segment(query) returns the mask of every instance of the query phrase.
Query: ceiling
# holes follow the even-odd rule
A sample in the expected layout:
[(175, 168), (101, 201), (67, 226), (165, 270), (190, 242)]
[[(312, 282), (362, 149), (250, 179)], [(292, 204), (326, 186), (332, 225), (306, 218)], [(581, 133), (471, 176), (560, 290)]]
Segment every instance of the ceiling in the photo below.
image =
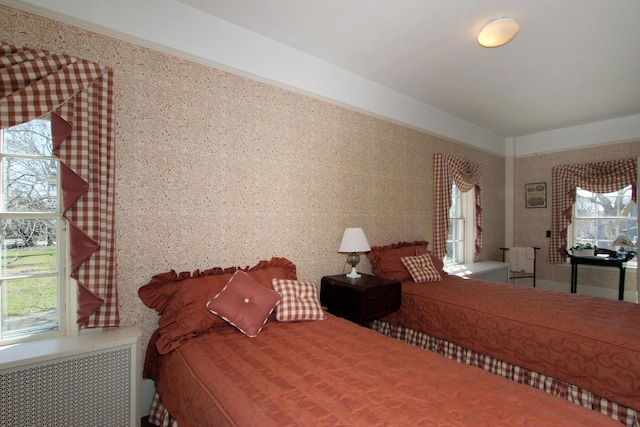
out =
[[(640, 0), (419, 0), (177, 0), (182, 3), (342, 68), (369, 80), (505, 137), (514, 137), (610, 119), (640, 114)], [(486, 21), (503, 16), (515, 17), (520, 25), (520, 33), (506, 46), (490, 49), (480, 47), (475, 37)]]

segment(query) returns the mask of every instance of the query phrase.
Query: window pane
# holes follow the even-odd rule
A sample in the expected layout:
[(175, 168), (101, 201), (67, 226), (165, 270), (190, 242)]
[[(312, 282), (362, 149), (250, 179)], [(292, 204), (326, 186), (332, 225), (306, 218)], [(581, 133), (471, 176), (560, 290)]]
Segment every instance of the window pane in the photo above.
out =
[(448, 237), (448, 240), (459, 240), (463, 239), (464, 235), (464, 220), (460, 219), (451, 219), (450, 222)]
[(617, 221), (613, 219), (597, 219), (596, 236), (596, 242), (597, 246), (602, 247), (608, 247), (611, 241), (613, 241), (618, 234)]
[(4, 157), (3, 162), (3, 178), (2, 211), (7, 212), (56, 212), (58, 207), (57, 192), (57, 161), (53, 160), (23, 158), (17, 157)]
[(10, 219), (1, 221), (2, 226), (1, 271), (2, 277), (9, 277), (28, 274), (41, 274), (56, 273), (57, 267), (56, 220), (22, 220)]
[(595, 220), (575, 220), (576, 240), (576, 244), (580, 243), (583, 244), (589, 243), (594, 244), (595, 234)]
[(37, 119), (9, 128), (3, 130), (4, 137), (4, 153), (10, 153), (35, 155), (48, 157), (52, 156), (52, 141), (50, 120), (45, 119)]
[(597, 213), (597, 204), (591, 199), (592, 193), (583, 191), (585, 190), (578, 189), (577, 193), (576, 204), (576, 217), (579, 218), (583, 217), (588, 218), (595, 217)]
[(636, 243), (637, 239), (638, 231), (637, 225), (637, 221), (635, 218), (631, 220), (621, 220), (619, 224), (619, 234), (623, 234), (627, 235), (630, 239)]
[(58, 328), (57, 301), (57, 278), (53, 276), (14, 280), (6, 280), (1, 282), (2, 292), (0, 296), (2, 303), (2, 317), (1, 321), (2, 327), (2, 336), (6, 338), (16, 335), (21, 335), (29, 332), (46, 331)]
[(463, 255), (463, 242), (457, 241), (459, 242), (447, 242), (447, 254), (445, 258), (445, 264), (458, 263), (463, 262), (462, 253)]
[(631, 216), (633, 217), (637, 217), (637, 208), (635, 203), (632, 203), (631, 194), (629, 193), (628, 195), (624, 195), (619, 197), (618, 216), (623, 217), (627, 217)]

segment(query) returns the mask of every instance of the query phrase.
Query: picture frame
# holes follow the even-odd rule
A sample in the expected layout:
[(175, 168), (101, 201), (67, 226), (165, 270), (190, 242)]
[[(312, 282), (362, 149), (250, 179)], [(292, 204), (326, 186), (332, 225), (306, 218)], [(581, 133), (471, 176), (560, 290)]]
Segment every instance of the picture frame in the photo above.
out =
[(539, 182), (537, 183), (531, 183), (525, 184), (526, 208), (547, 208), (547, 197), (546, 182)]

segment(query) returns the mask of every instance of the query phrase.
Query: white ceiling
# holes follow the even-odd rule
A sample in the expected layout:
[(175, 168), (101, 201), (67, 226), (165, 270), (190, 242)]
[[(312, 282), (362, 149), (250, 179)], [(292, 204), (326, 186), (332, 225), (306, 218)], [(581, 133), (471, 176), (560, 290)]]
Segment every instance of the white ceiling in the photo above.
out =
[[(320, 59), (502, 136), (519, 136), (588, 123), (640, 114), (640, 0), (307, 0), (177, 0), (182, 3)], [(486, 21), (503, 16), (517, 18), (521, 28), (515, 39), (504, 47), (491, 49), (482, 48), (476, 41), (477, 32)]]

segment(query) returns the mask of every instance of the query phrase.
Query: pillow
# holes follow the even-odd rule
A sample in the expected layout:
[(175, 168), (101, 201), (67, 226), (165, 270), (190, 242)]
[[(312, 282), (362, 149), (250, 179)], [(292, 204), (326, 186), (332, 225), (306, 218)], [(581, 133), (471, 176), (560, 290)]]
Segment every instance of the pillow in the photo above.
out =
[(207, 308), (210, 312), (220, 317), (249, 337), (257, 336), (282, 297), (275, 291), (266, 289), (253, 279), (246, 273), (242, 271), (237, 271), (222, 290), (215, 297), (208, 301)]
[(421, 255), (427, 253), (428, 242), (424, 241), (415, 241), (410, 243), (406, 242), (401, 242), (385, 246), (374, 246), (367, 254), (372, 266), (372, 270), (375, 275), (392, 280), (403, 281), (411, 280), (411, 276), (407, 269), (401, 261), (401, 257)]
[(434, 265), (432, 261), (432, 256), (429, 254), (425, 254), (421, 255), (408, 257), (402, 257), (401, 261), (406, 267), (415, 283), (420, 283), (438, 281), (442, 281), (443, 279), (438, 270)]
[(138, 292), (139, 296), (145, 305), (156, 310), (160, 316), (158, 329), (159, 337), (156, 343), (156, 348), (160, 354), (165, 354), (178, 347), (191, 338), (221, 328), (227, 327), (227, 323), (219, 317), (213, 315), (207, 310), (206, 305), (209, 299), (220, 292), (231, 278), (234, 272), (240, 270), (245, 271), (255, 280), (267, 289), (272, 289), (271, 281), (273, 278), (296, 279), (296, 265), (287, 259), (275, 257), (268, 261), (261, 261), (256, 266), (243, 268), (237, 267), (217, 268), (201, 271), (177, 273), (172, 271), (154, 276), (149, 283), (141, 287)]
[(319, 301), (318, 294), (318, 288), (316, 283), (283, 279), (272, 279), (273, 289), (283, 297), (276, 310), (276, 320), (283, 322), (297, 321), (322, 320), (326, 318)]

